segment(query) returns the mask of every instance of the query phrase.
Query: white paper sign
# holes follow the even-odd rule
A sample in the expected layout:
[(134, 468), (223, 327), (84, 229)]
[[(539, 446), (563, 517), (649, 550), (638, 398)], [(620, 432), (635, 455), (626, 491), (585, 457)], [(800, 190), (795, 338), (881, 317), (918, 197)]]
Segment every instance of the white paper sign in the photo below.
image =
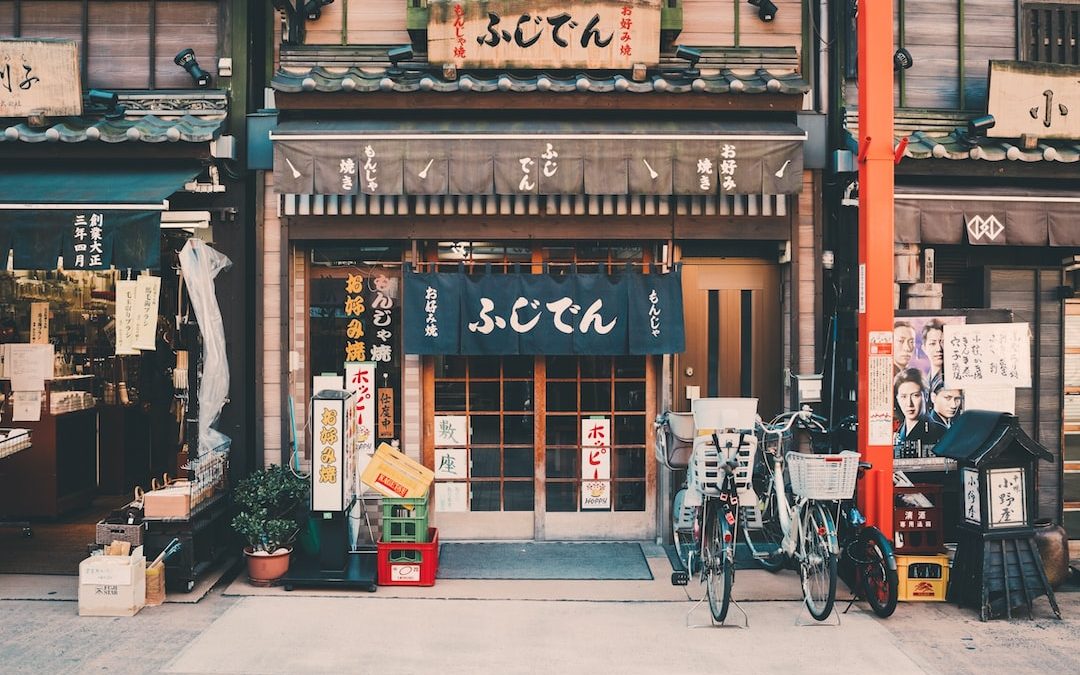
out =
[(435, 471), (435, 479), (464, 479), (468, 477), (467, 448), (437, 448), (434, 455)]
[(610, 481), (602, 480), (604, 481), (583, 481), (582, 485), (581, 500), (581, 508), (584, 510), (610, 510)]
[(968, 522), (979, 523), (981, 518), (980, 507), (980, 499), (978, 473), (975, 469), (965, 468), (962, 471), (963, 481), (964, 517)]
[(131, 280), (116, 280), (116, 318), (115, 322), (116, 344), (116, 354), (121, 355), (139, 354), (139, 350), (134, 346), (137, 334), (136, 309), (138, 286), (137, 281)]
[(1016, 405), (1015, 389), (1010, 387), (971, 387), (963, 390), (964, 399), (963, 404), (963, 410), (982, 410), (1002, 412), (1015, 414)]
[(31, 302), (30, 321), (30, 344), (45, 344), (49, 343), (49, 302)]
[(156, 333), (161, 282), (161, 278), (147, 274), (141, 274), (136, 281), (135, 312), (135, 336), (133, 347), (143, 350), (156, 350)]
[(463, 482), (437, 482), (435, 486), (435, 512), (464, 512), (468, 510), (468, 484)]
[(1024, 471), (1018, 468), (1013, 469), (995, 469), (987, 471), (987, 482), (989, 505), (990, 528), (1000, 528), (1020, 526), (1026, 524), (1026, 509)]
[(5, 370), (5, 376), (11, 380), (11, 388), (15, 391), (44, 391), (44, 380), (51, 379), (54, 373), (54, 347), (50, 344), (37, 344), (15, 343), (6, 345)]
[(1001, 386), (1008, 387), (1031, 387), (1031, 339), (1028, 323), (1010, 323), (1006, 324), (944, 324), (944, 375), (945, 385), (950, 388), (987, 387)]
[(13, 391), (13, 411), (12, 422), (32, 421), (33, 422), (40, 421), (41, 409), (43, 395), (43, 391)]
[[(375, 388), (376, 366), (374, 362), (346, 362), (344, 366), (345, 378), (344, 384), (347, 391), (356, 394), (353, 413), (355, 417), (356, 451), (358, 470), (356, 477), (357, 485), (361, 484), (359, 477), (369, 461), (371, 454), (375, 452), (375, 401), (374, 396)], [(364, 465), (361, 469), (360, 464)]]
[(451, 415), (435, 416), (434, 421), (435, 447), (457, 446), (466, 445), (469, 437), (467, 416)]
[(586, 418), (581, 420), (581, 478), (585, 480), (602, 481), (610, 480), (611, 474), (611, 439), (610, 418), (592, 419)]
[(869, 414), (868, 439), (870, 445), (891, 445), (894, 402), (892, 392), (893, 370), (892, 352), (894, 347), (892, 331), (871, 331), (869, 335), (868, 366), (868, 410)]

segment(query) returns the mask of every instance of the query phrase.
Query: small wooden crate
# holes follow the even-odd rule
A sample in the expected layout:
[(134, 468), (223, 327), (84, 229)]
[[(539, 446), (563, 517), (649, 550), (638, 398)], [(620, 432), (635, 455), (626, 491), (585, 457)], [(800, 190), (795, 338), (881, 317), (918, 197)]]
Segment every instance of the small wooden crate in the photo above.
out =
[[(917, 484), (910, 487), (894, 487), (895, 502), (893, 519), (894, 539), (894, 549), (896, 554), (939, 554), (943, 548), (943, 531), (942, 486), (933, 484)], [(907, 505), (902, 502), (902, 495), (922, 494), (931, 502), (931, 507), (919, 507)]]

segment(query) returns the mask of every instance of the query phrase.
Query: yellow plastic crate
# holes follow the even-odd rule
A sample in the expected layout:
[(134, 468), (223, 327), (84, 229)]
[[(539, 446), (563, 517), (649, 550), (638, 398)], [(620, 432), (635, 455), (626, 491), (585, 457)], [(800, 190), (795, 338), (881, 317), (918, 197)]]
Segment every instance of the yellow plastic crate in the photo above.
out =
[(947, 554), (936, 555), (897, 555), (897, 560), (899, 583), (898, 600), (903, 601), (945, 601), (949, 578), (950, 566)]

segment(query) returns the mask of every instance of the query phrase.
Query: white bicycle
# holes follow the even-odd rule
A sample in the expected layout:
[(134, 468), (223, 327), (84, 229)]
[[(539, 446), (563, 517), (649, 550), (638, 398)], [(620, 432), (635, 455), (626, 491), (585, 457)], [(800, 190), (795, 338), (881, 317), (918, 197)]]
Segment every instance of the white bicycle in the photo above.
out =
[[(786, 451), (785, 442), (790, 439), (793, 425), (825, 431), (820, 419), (805, 407), (801, 411), (784, 413), (770, 423), (759, 422), (763, 443), (765, 475), (757, 491), (760, 522), (744, 528), (746, 542), (756, 558), (767, 562), (767, 567), (784, 565), (786, 559), (797, 561), (805, 604), (815, 620), (823, 621), (831, 615), (835, 601), (839, 548), (836, 525), (832, 513), (837, 511), (839, 500), (850, 499), (854, 491), (860, 457), (858, 453), (847, 451), (827, 456)], [(793, 499), (789, 499), (784, 480), (785, 466)]]

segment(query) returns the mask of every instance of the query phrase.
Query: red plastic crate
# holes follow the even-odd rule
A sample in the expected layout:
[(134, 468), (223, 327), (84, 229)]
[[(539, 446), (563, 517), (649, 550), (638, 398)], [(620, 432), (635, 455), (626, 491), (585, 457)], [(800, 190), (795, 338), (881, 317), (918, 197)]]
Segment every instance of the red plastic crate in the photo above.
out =
[(378, 584), (384, 586), (433, 586), (438, 568), (439, 544), (437, 528), (431, 527), (428, 531), (428, 543), (388, 542), (377, 542)]

